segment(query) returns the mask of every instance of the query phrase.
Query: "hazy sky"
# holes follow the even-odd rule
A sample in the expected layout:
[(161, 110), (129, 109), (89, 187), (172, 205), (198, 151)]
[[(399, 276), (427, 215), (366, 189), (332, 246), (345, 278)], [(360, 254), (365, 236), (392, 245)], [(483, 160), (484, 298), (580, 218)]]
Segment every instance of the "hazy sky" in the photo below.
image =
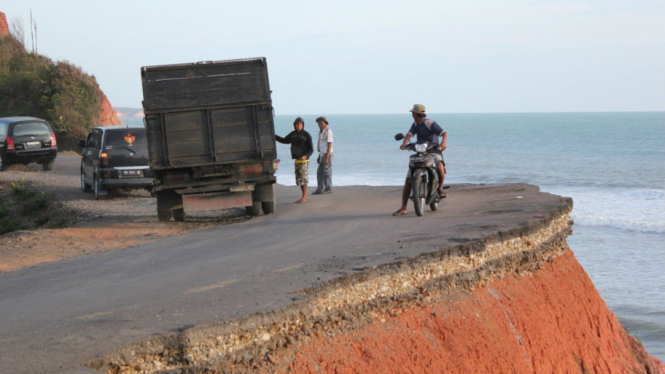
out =
[(141, 66), (264, 56), (267, 60), (276, 114), (404, 113), (415, 103), (424, 103), (431, 113), (504, 112), (615, 111), (665, 110), (665, 0), (484, 1), (209, 1), (123, 1), (2, 0), (0, 7), (10, 22), (21, 18), (26, 34), (25, 47), (31, 48), (29, 15), (31, 8), (37, 25), (38, 52), (56, 60), (68, 60), (94, 76), (115, 107), (140, 107), (142, 98), (140, 71)]

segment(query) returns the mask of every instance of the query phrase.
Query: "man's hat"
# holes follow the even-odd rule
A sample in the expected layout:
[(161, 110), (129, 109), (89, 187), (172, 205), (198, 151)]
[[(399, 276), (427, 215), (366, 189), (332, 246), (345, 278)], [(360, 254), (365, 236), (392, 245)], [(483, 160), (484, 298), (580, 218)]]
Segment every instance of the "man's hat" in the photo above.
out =
[(303, 123), (304, 126), (304, 121), (302, 117), (297, 117), (294, 121), (293, 125), (294, 123), (294, 125), (298, 123)]
[(325, 116), (320, 116), (322, 117), (318, 117), (316, 120), (317, 123), (324, 122), (327, 124), (328, 124), (328, 122)]
[(418, 114), (425, 114), (426, 110), (425, 106), (421, 104), (414, 104), (413, 108), (409, 111)]

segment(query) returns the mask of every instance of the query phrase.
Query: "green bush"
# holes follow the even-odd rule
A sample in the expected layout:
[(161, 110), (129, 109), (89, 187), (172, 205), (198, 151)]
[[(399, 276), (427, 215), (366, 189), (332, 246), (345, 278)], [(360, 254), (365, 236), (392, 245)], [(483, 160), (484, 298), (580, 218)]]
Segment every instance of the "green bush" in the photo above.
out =
[(0, 117), (13, 116), (32, 116), (45, 119), (50, 122), (57, 135), (59, 150), (77, 150), (76, 141), (86, 136), (90, 128), (101, 125), (100, 118), (102, 99), (102, 94), (94, 77), (83, 72), (81, 68), (66, 61), (59, 61), (55, 63), (47, 57), (27, 52), (19, 42), (11, 36), (0, 36)]
[(8, 189), (4, 189), (0, 186), (0, 236), (13, 231), (40, 227), (46, 223), (53, 221), (50, 226), (63, 227), (67, 224), (62, 218), (49, 211), (50, 204), (55, 201), (55, 197), (51, 194), (35, 190), (33, 186), (21, 179), (20, 181), (10, 183)]
[(4, 220), (0, 220), (0, 235), (2, 235), (11, 232), (21, 230), (24, 228), (16, 219), (2, 219)]

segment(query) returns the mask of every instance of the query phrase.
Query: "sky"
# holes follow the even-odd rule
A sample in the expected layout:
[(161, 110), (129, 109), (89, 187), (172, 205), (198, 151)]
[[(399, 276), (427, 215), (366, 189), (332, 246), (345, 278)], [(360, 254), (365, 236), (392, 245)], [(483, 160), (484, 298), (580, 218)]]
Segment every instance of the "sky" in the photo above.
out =
[(267, 57), (275, 114), (340, 114), (407, 113), (414, 103), (425, 104), (429, 113), (574, 112), (617, 111), (665, 111), (665, 0), (556, 0), (400, 1), (299, 1), (281, 0), (259, 1), (90, 0), (80, 1), (48, 0), (3, 0), (0, 7), (11, 25), (21, 22), (26, 33), (25, 44), (29, 51), (34, 45), (30, 37), (30, 10), (37, 26), (37, 52), (56, 61), (68, 60), (94, 76), (114, 107), (141, 108), (142, 93), (140, 70), (142, 66), (255, 57)]

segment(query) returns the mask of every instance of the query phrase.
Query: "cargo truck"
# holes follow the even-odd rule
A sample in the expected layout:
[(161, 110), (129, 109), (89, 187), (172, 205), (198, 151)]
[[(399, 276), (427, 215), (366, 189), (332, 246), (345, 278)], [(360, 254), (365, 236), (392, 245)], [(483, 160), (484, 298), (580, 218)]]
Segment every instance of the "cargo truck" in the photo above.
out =
[(143, 102), (150, 168), (154, 174), (154, 191), (157, 201), (157, 213), (160, 221), (184, 221), (188, 212), (245, 207), (249, 214), (258, 215), (262, 209), (265, 214), (274, 213), (276, 204), (273, 186), (276, 181), (275, 174), (279, 161), (276, 157), (276, 151), (272, 101), (266, 59), (262, 58), (242, 59), (141, 67)]

